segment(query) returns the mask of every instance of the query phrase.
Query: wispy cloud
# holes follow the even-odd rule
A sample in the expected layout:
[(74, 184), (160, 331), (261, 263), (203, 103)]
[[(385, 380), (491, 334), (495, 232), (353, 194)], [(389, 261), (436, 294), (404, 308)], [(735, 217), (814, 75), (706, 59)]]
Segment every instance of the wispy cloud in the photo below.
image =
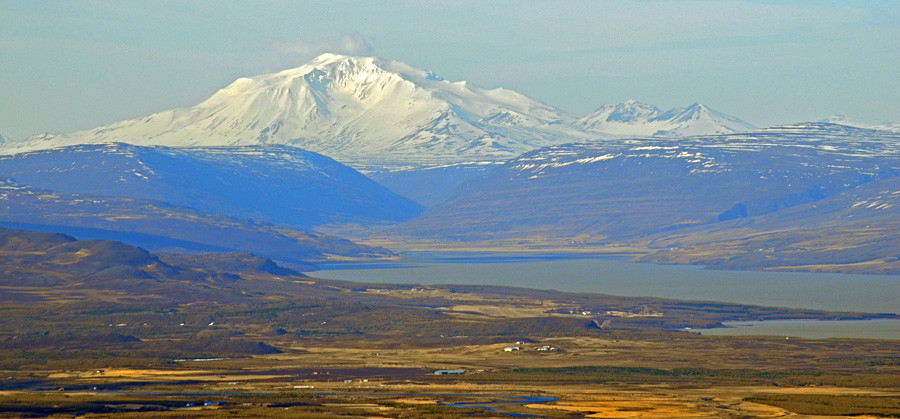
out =
[(312, 42), (305, 40), (298, 40), (287, 42), (275, 42), (272, 46), (276, 51), (287, 54), (297, 55), (301, 58), (311, 58), (327, 52), (349, 55), (367, 55), (373, 52), (372, 46), (368, 43), (364, 37), (359, 34), (343, 34), (336, 41), (330, 42)]

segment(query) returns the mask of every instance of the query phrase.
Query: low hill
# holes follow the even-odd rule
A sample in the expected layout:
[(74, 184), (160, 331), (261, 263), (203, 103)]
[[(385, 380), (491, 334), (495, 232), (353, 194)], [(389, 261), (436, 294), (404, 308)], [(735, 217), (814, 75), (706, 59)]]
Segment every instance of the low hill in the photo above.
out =
[[(217, 299), (216, 289), (239, 280), (258, 277), (284, 276), (302, 280), (305, 276), (292, 270), (280, 267), (270, 260), (249, 254), (156, 255), (141, 248), (114, 241), (102, 240), (78, 240), (70, 236), (57, 233), (34, 232), (0, 228), (0, 276), (5, 289), (4, 298), (16, 293), (26, 299), (60, 298), (66, 300), (77, 300), (85, 294), (103, 301), (118, 301), (122, 298), (190, 302)], [(57, 292), (62, 293), (55, 297), (51, 297)]]
[(269, 223), (207, 212), (154, 200), (103, 196), (84, 194), (68, 194), (19, 185), (8, 181), (0, 183), (0, 225), (39, 231), (61, 231), (82, 238), (117, 240), (156, 251), (179, 252), (227, 252), (232, 251), (251, 252), (268, 257), (295, 263), (319, 261), (335, 257), (371, 259), (396, 256), (387, 249), (365, 246), (332, 236), (273, 225)]

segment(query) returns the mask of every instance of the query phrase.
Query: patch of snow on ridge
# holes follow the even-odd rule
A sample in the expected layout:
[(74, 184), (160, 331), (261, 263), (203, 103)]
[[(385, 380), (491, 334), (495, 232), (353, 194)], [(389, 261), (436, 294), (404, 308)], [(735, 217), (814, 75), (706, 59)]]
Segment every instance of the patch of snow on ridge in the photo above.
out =
[(614, 159), (615, 158), (621, 156), (621, 154), (604, 154), (604, 155), (593, 157), (578, 159), (573, 161), (572, 163), (577, 164), (587, 164)]

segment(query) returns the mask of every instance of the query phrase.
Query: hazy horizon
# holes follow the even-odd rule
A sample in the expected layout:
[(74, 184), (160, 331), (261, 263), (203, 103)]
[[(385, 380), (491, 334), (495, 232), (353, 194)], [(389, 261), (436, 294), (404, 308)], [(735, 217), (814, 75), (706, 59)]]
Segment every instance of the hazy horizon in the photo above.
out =
[(17, 139), (48, 131), (72, 132), (172, 108), (193, 106), (237, 78), (295, 67), (324, 51), (358, 55), (372, 55), (430, 70), (452, 81), (465, 80), (486, 88), (506, 87), (578, 116), (604, 105), (633, 99), (667, 109), (699, 102), (758, 126), (817, 120), (837, 114), (860, 120), (900, 121), (900, 81), (896, 76), (900, 55), (900, 4), (891, 2), (681, 1), (601, 2), (378, 2), (267, 2), (250, 4), (237, 2), (79, 2), (43, 3), (8, 1), (0, 4), (0, 53), (4, 56), (0, 79), (0, 134)]

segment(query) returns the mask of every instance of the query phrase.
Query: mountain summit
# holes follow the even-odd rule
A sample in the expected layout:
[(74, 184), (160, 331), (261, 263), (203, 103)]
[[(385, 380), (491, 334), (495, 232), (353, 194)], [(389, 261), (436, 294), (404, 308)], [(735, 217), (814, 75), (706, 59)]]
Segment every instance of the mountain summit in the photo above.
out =
[(673, 137), (733, 133), (753, 129), (749, 124), (698, 104), (663, 112), (654, 106), (632, 101), (617, 105), (606, 105), (580, 119), (513, 91), (501, 88), (485, 89), (464, 81), (450, 82), (428, 71), (399, 62), (369, 57), (323, 54), (301, 66), (276, 73), (240, 78), (193, 107), (174, 109), (70, 134), (42, 134), (20, 141), (0, 144), (0, 152), (12, 153), (74, 145), (118, 142), (146, 146), (191, 147), (269, 145), (289, 145), (322, 154), (364, 170), (504, 161), (537, 148), (574, 141), (623, 136), (656, 136)]
[(579, 137), (580, 131), (570, 126), (572, 120), (557, 109), (506, 89), (483, 89), (464, 82), (449, 82), (430, 72), (398, 62), (365, 57), (324, 54), (301, 66), (276, 73), (238, 79), (197, 106), (166, 111), (67, 135), (41, 135), (9, 147), (16, 151), (77, 144), (123, 142), (139, 145), (159, 145), (180, 147), (285, 144), (328, 155), (344, 162), (360, 165), (405, 164), (435, 164), (473, 160), (497, 160), (509, 158), (562, 137)]
[(605, 105), (577, 121), (577, 125), (588, 131), (607, 135), (630, 136), (682, 137), (682, 136), (728, 134), (753, 130), (753, 126), (736, 118), (711, 109), (697, 102), (685, 108), (676, 108), (664, 112), (653, 106), (631, 100), (617, 105)]

